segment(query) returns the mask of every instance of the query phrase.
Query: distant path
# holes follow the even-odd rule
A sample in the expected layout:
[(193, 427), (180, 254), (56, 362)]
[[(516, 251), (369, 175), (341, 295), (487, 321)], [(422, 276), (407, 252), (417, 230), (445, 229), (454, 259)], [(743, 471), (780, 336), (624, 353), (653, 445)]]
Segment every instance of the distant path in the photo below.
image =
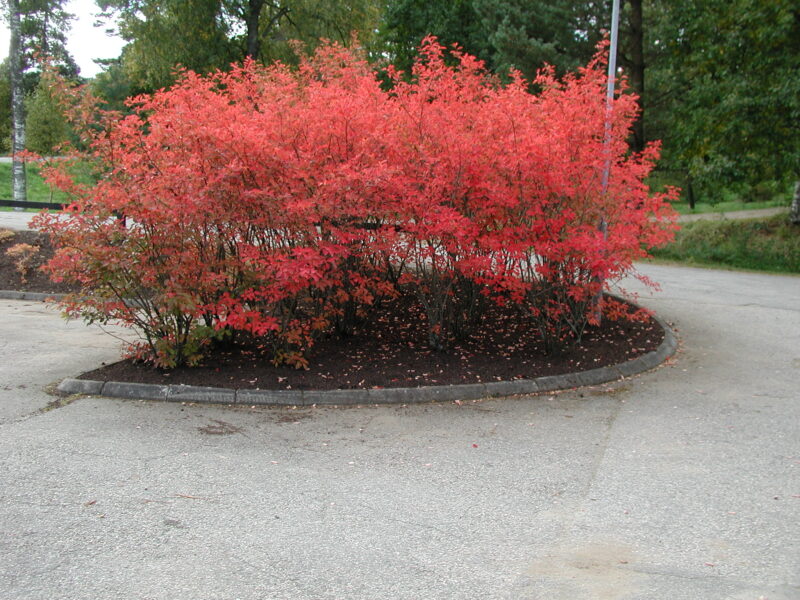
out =
[[(719, 212), (682, 215), (678, 216), (678, 223), (691, 222), (703, 220), (745, 219), (769, 217), (774, 215), (788, 213), (790, 207), (775, 207), (773, 208), (727, 212)], [(0, 212), (0, 228), (9, 228), (15, 230), (22, 230), (29, 229), (28, 222), (36, 213), (30, 212), (18, 212)], [(0, 162), (9, 162), (8, 157), (0, 157)]]
[(29, 229), (29, 221), (38, 213), (23, 211), (9, 211), (7, 212), (0, 212), (0, 228), (10, 229), (20, 231)]
[[(0, 156), (0, 163), (2, 163), (9, 164), (13, 162), (11, 156)], [(42, 159), (36, 159), (35, 161), (31, 159), (30, 159), (26, 162), (35, 162), (40, 160)], [(54, 158), (59, 158), (57, 157), (46, 157), (48, 160)]]
[(691, 222), (703, 220), (746, 219), (768, 217), (789, 212), (789, 206), (785, 207), (778, 207), (761, 209), (737, 211), (704, 213), (684, 215), (679, 215), (678, 222)]

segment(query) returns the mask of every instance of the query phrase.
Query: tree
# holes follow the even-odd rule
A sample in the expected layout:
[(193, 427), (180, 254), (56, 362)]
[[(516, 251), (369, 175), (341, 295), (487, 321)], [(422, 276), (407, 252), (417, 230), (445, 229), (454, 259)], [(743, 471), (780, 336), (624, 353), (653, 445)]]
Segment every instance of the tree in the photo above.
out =
[(643, 0), (625, 0), (623, 8), (621, 22), (621, 41), (619, 53), (619, 64), (624, 68), (627, 75), (632, 89), (640, 99), (640, 113), (633, 125), (631, 145), (634, 151), (639, 152), (643, 150), (646, 144), (645, 129), (645, 68), (649, 65), (645, 61), (645, 29)]
[(501, 72), (511, 68), (518, 69), (531, 78), (546, 63), (555, 67), (559, 75), (576, 69), (587, 62), (595, 52), (596, 45), (609, 25), (610, 13), (605, 2), (573, 2), (566, 0), (559, 0), (547, 2), (531, 2), (527, 0), (473, 0), (474, 7), (489, 35), (493, 64)]
[(116, 16), (120, 33), (128, 42), (122, 53), (122, 65), (136, 90), (154, 90), (173, 83), (177, 65), (202, 73), (228, 68), (230, 64), (248, 57), (266, 62), (277, 60), (295, 61), (295, 53), (290, 41), (298, 40), (313, 49), (322, 37), (347, 44), (353, 31), (358, 31), (364, 44), (369, 41), (378, 19), (379, 0), (199, 0), (190, 3), (183, 0), (99, 0), (98, 4), (107, 14)]
[(27, 197), (25, 166), (17, 154), (25, 150), (24, 90), (23, 85), (24, 63), (21, 26), (20, 0), (9, 0), (8, 6), (9, 10), (10, 42), (9, 56), (10, 60), (11, 98), (12, 118), (12, 198), (16, 201), (25, 201)]
[(399, 0), (392, 2), (388, 2), (381, 20), (378, 36), (378, 57), (386, 59), (396, 67), (408, 73), (415, 61), (419, 45), (426, 36), (433, 35), (444, 45), (448, 47), (457, 44), (473, 55), (485, 61), (490, 69), (494, 68), (489, 41), (489, 33), (476, 10), (472, 0)]
[(59, 101), (55, 95), (47, 77), (42, 77), (33, 93), (26, 98), (26, 149), (48, 157), (58, 150), (59, 145), (65, 142), (70, 138), (71, 130)]
[(98, 61), (103, 70), (92, 79), (90, 83), (93, 93), (104, 100), (102, 109), (127, 112), (126, 101), (133, 93), (132, 82), (125, 72), (121, 58), (115, 58)]
[(12, 121), (11, 86), (10, 75), (9, 58), (7, 58), (0, 63), (0, 152), (5, 153), (9, 153), (11, 149)]
[(787, 181), (800, 176), (800, 137), (796, 128), (800, 118), (800, 8), (790, 0), (761, 1), (757, 0), (683, 0), (663, 5), (664, 23), (660, 40), (670, 60), (655, 75), (662, 92), (670, 88), (674, 90), (660, 112), (665, 140), (665, 157), (677, 168), (685, 169), (705, 190), (722, 185), (754, 185), (768, 180)]
[[(74, 16), (65, 10), (66, 0), (18, 0), (21, 13), (21, 35), (25, 71), (35, 67), (38, 60), (45, 58), (52, 64), (58, 67), (59, 71), (68, 78), (75, 79), (79, 74), (79, 69), (66, 47), (70, 24)], [(27, 86), (27, 91), (31, 91), (35, 86), (35, 82)]]
[(37, 59), (47, 57), (66, 75), (77, 77), (78, 68), (66, 49), (66, 36), (72, 16), (64, 10), (65, 0), (8, 0), (8, 15), (10, 34), (9, 62), (12, 114), (12, 152), (14, 156), (12, 170), (13, 199), (21, 201), (27, 200), (24, 163), (17, 156), (26, 148), (25, 113), (25, 96), (38, 84), (39, 74), (31, 69)]
[(229, 24), (225, 17), (222, 0), (199, 0), (192, 2), (181, 0), (121, 0), (98, 3), (104, 11), (117, 13), (119, 33), (128, 43), (123, 50), (121, 58), (126, 74), (132, 82), (134, 92), (157, 89), (169, 85), (174, 79), (174, 72), (178, 65), (199, 72), (209, 72), (234, 60), (235, 54), (228, 37)]
[(388, 4), (379, 34), (390, 61), (399, 68), (406, 70), (410, 67), (417, 46), (426, 35), (434, 35), (446, 46), (456, 43), (470, 53), (485, 61), (489, 69), (505, 74), (512, 68), (520, 70), (531, 79), (545, 63), (552, 64), (560, 75), (586, 63), (593, 54), (596, 46), (609, 19), (604, 2), (588, 2), (578, 3), (561, 0), (553, 2), (531, 2), (527, 0), (401, 0)]

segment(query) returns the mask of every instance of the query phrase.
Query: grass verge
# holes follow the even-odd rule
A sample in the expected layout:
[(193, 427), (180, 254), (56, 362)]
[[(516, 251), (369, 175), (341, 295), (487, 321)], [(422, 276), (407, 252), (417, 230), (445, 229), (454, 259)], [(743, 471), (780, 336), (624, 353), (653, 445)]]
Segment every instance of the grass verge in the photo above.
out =
[[(28, 201), (35, 202), (57, 202), (66, 200), (67, 195), (59, 191), (53, 191), (45, 182), (39, 172), (39, 166), (34, 164), (26, 164), (27, 194)], [(13, 166), (9, 163), (0, 163), (0, 198), (4, 198), (8, 199), (12, 198), (12, 178), (11, 171)]]
[[(27, 200), (31, 202), (66, 202), (70, 199), (63, 191), (51, 189), (44, 180), (40, 173), (40, 165), (33, 163), (26, 163)], [(12, 199), (12, 163), (0, 163), (0, 198), (7, 199)], [(79, 163), (70, 167), (70, 172), (76, 176), (77, 181), (84, 183), (91, 183), (93, 179), (88, 165), (84, 163)], [(0, 210), (10, 211), (15, 209), (1, 206)], [(35, 208), (26, 210), (35, 212)]]
[(716, 266), (781, 273), (800, 274), (800, 227), (791, 225), (786, 215), (777, 215), (763, 219), (728, 220), (716, 221), (700, 221), (683, 224), (673, 243), (653, 252), (653, 258), (695, 265)]

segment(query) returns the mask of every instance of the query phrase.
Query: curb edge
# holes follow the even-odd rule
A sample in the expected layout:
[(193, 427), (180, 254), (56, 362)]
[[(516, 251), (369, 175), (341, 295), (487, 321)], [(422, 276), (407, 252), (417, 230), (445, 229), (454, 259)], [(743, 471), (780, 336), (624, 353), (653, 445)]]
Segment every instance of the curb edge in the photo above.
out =
[(158, 400), (195, 403), (273, 406), (305, 406), (320, 405), (351, 406), (368, 404), (403, 404), (439, 402), (467, 401), (516, 395), (533, 394), (601, 384), (637, 375), (657, 367), (673, 355), (678, 347), (678, 339), (671, 327), (654, 315), (654, 320), (663, 328), (664, 339), (657, 349), (626, 362), (590, 370), (536, 378), (479, 383), (419, 387), (341, 390), (261, 390), (133, 383), (66, 378), (60, 382), (57, 388), (60, 393), (94, 395), (116, 398)]

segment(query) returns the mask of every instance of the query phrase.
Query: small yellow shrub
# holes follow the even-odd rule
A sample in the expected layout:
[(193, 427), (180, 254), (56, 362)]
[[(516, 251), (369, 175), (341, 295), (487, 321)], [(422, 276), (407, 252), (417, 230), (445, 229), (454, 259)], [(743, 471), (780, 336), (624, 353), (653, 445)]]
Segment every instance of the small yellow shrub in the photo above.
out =
[(20, 243), (12, 246), (6, 250), (6, 255), (10, 257), (14, 262), (17, 270), (20, 274), (22, 281), (25, 282), (33, 260), (41, 247), (25, 243)]

